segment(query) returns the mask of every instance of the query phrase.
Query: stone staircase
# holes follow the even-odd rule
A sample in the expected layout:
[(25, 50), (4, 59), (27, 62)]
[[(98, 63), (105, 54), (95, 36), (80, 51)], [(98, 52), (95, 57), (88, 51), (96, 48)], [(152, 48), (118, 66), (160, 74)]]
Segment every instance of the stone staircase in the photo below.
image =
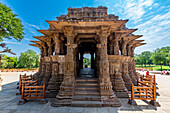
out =
[(102, 107), (101, 98), (100, 94), (99, 89), (98, 79), (96, 78), (79, 78), (77, 79), (76, 80), (76, 81), (74, 93), (72, 104), (72, 106), (77, 107)]

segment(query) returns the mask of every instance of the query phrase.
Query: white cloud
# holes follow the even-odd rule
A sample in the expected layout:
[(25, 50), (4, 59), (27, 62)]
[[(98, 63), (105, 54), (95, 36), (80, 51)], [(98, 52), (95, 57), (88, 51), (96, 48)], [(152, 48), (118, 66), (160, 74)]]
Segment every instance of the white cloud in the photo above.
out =
[(6, 41), (2, 41), (5, 43), (7, 43), (19, 45), (25, 45), (25, 44), (14, 42)]
[[(115, 14), (121, 18), (124, 19), (129, 19), (129, 22), (125, 25), (129, 25), (128, 28), (138, 28), (138, 30), (134, 33), (138, 35), (143, 35), (143, 37), (139, 39), (144, 39), (147, 44), (142, 46), (135, 49), (135, 52), (139, 53), (143, 51), (149, 50), (151, 51), (157, 48), (165, 46), (170, 46), (170, 5), (163, 6), (163, 4), (159, 2), (161, 2), (162, 1), (148, 0), (122, 0), (118, 1), (114, 0), (112, 1), (110, 1), (110, 5), (108, 6), (106, 5), (108, 8), (109, 6), (112, 8), (112, 10), (107, 9), (111, 12), (109, 13)], [(104, 0), (98, 0), (99, 3), (103, 5), (105, 5), (105, 2)], [(111, 7), (111, 6), (115, 6), (113, 7)]]
[(25, 40), (30, 41), (30, 39), (26, 38), (24, 38)]
[(24, 23), (31, 27), (38, 29), (41, 29), (37, 26), (32, 24), (26, 23)]
[(123, 15), (127, 18), (131, 19), (132, 21), (133, 19), (136, 24), (140, 18), (141, 19), (142, 16), (147, 13), (147, 9), (151, 9), (153, 7), (151, 7), (154, 1), (152, 0), (125, 0), (125, 2), (123, 6), (120, 7), (124, 9)]

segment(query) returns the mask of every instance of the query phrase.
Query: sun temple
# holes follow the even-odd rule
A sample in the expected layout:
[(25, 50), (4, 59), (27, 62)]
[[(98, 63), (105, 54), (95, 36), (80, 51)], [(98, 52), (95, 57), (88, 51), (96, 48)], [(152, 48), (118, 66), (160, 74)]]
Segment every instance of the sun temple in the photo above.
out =
[[(146, 44), (141, 42), (145, 40), (136, 40), (143, 35), (136, 35), (132, 34), (138, 29), (128, 29), (125, 25), (129, 20), (120, 20), (119, 17), (112, 14), (107, 14), (107, 7), (100, 6), (96, 8), (92, 7), (72, 8), (68, 8), (68, 14), (59, 16), (56, 21), (45, 21), (49, 24), (49, 28), (46, 30), (37, 30), (44, 35), (40, 36), (35, 36), (33, 37), (39, 41), (30, 41), (35, 44), (29, 44), (39, 48), (41, 52), (41, 56), (39, 68), (39, 71), (34, 75), (38, 81), (39, 84), (45, 83), (46, 87), (46, 98), (55, 98), (51, 106), (122, 106), (118, 99), (119, 98), (129, 98), (129, 92), (127, 92), (131, 90), (131, 84), (136, 85), (138, 76), (135, 69), (134, 53), (134, 49), (139, 46)], [(84, 54), (89, 54), (91, 57), (91, 66), (87, 68), (83, 66)]]

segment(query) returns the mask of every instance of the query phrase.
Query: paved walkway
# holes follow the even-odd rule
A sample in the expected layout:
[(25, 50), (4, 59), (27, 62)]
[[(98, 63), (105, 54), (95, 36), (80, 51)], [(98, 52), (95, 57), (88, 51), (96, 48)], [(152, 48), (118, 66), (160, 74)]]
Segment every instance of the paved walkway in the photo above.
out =
[[(3, 89), (1, 93), (0, 91), (0, 113), (55, 113), (102, 113), (144, 113), (156, 113), (154, 112), (163, 113), (169, 113), (170, 111), (170, 89), (169, 91), (170, 83), (170, 76), (160, 75), (156, 75), (156, 79), (158, 84), (160, 96), (157, 99), (161, 106), (162, 107), (157, 107), (157, 108), (151, 105), (145, 101), (138, 100), (137, 102), (138, 106), (132, 106), (128, 104), (128, 99), (119, 99), (122, 105), (121, 107), (109, 107), (95, 108), (89, 107), (91, 108), (83, 107), (51, 107), (51, 101), (52, 103), (53, 99), (47, 99), (50, 101), (46, 104), (40, 104), (37, 102), (29, 102), (23, 105), (17, 105), (18, 100), (20, 99), (20, 95), (16, 95), (16, 93), (18, 90), (17, 88), (16, 90), (18, 77), (19, 74), (13, 73), (4, 75), (1, 73), (3, 80), (4, 78)], [(11, 84), (10, 82), (11, 80)]]

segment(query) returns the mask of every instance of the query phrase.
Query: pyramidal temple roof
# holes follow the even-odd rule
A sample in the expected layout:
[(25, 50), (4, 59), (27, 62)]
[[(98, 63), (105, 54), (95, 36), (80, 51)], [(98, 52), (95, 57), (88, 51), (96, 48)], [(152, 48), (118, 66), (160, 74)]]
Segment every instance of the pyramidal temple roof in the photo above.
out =
[(74, 8), (68, 8), (68, 14), (66, 15), (62, 15), (58, 17), (57, 18), (58, 21), (74, 20), (78, 20), (87, 21), (91, 20), (92, 21), (99, 21), (114, 20), (118, 20), (119, 17), (114, 15), (115, 14), (109, 14), (108, 16), (107, 11), (107, 7), (101, 6), (96, 7), (98, 8), (90, 7)]
[[(129, 44), (139, 38), (143, 36), (144, 35), (137, 35), (131, 34), (134, 32), (139, 29), (130, 29), (125, 26), (125, 25), (128, 21), (128, 19), (124, 20), (120, 20), (118, 16), (116, 16), (113, 14), (108, 14), (107, 11), (107, 7), (103, 6), (100, 6), (96, 7), (92, 7), (72, 8), (68, 8), (68, 12), (66, 15), (62, 15), (58, 17), (57, 16), (57, 20), (53, 20), (51, 21), (47, 20), (45, 21), (49, 24), (49, 28), (45, 30), (36, 30), (43, 34), (43, 36), (34, 36), (34, 38), (35, 38), (46, 43), (45, 37), (48, 38), (50, 38), (57, 34), (61, 35), (65, 37), (64, 34), (65, 27), (69, 27), (67, 26), (73, 27), (75, 31), (79, 34), (79, 36), (80, 38), (82, 34), (87, 34), (82, 37), (95, 37), (92, 35), (89, 34), (95, 34), (98, 32), (100, 32), (101, 26), (105, 26), (109, 27), (110, 31), (110, 32), (113, 36), (110, 35), (110, 37), (115, 37), (113, 38), (109, 38), (113, 40), (117, 39), (121, 42), (120, 40), (123, 40), (129, 42)], [(137, 42), (138, 46), (146, 44), (147, 43), (140, 43), (140, 41)]]

